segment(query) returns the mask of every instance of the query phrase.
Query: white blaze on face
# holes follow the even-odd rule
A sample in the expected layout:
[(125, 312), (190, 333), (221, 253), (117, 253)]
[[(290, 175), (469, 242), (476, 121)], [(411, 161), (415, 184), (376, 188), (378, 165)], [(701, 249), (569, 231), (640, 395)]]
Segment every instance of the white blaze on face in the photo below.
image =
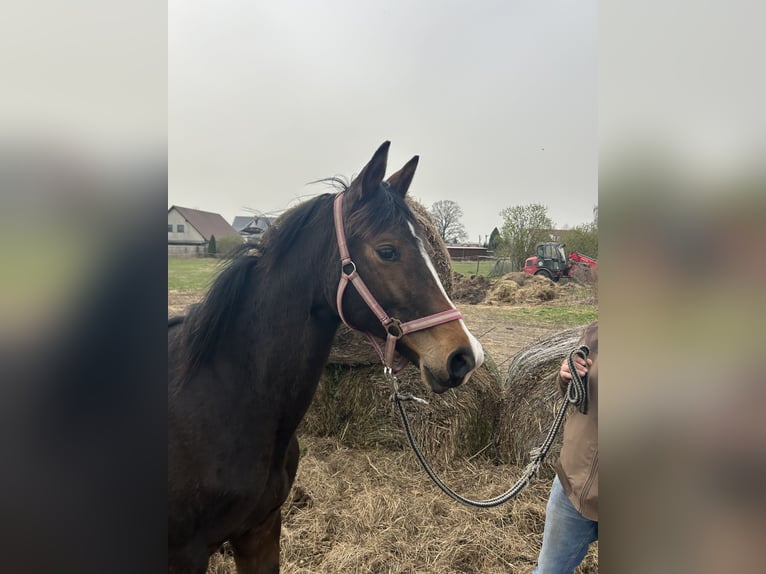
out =
[[(431, 272), (436, 283), (441, 291), (442, 295), (452, 308), (456, 308), (448, 296), (444, 288), (433, 264), (426, 250), (423, 242), (418, 236), (412, 223), (407, 222), (412, 235), (416, 239), (420, 253), (424, 260), (427, 267)], [(476, 369), (483, 363), (483, 349), (481, 345), (468, 329), (462, 319), (458, 319), (459, 322), (469, 340), (474, 357)]]

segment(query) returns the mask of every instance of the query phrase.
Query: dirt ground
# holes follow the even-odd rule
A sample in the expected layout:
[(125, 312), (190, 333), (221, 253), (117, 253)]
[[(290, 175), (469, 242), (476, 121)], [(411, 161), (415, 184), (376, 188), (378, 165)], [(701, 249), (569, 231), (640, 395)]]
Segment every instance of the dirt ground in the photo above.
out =
[(518, 318), (512, 319), (503, 313), (503, 306), (458, 304), (464, 315), (466, 324), (471, 331), (479, 340), (486, 351), (493, 357), (501, 372), (506, 370), (512, 358), (521, 350), (537, 340), (558, 332), (562, 328), (548, 324), (531, 321), (520, 322)]
[[(281, 572), (291, 574), (349, 572), (446, 574), (456, 572), (486, 573), (531, 572), (541, 545), (549, 478), (536, 480), (519, 498), (496, 509), (473, 510), (453, 502), (430, 482), (410, 451), (395, 452), (378, 449), (349, 449), (330, 438), (301, 437), (302, 458), (292, 495), (285, 504), (281, 548)], [(516, 353), (533, 342), (563, 330), (560, 326), (509, 317), (505, 306), (458, 303), (468, 326), (504, 374)], [(456, 489), (470, 496), (491, 498), (510, 487), (523, 470), (512, 465), (493, 466), (489, 461), (475, 460), (437, 468)], [(236, 572), (229, 549), (225, 546), (211, 558), (208, 574), (232, 574)], [(183, 313), (186, 307), (198, 299), (197, 295), (169, 292), (168, 315)], [(592, 574), (598, 571), (597, 543), (576, 572)]]

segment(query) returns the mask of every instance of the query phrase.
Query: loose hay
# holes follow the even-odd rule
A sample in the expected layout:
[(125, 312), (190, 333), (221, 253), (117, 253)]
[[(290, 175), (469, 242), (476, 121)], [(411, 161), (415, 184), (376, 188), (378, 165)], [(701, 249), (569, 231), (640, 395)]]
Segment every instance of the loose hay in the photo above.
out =
[(484, 301), (488, 292), (492, 288), (493, 282), (485, 276), (475, 275), (468, 277), (454, 271), (453, 276), (453, 292), (452, 299), (456, 302), (471, 304), (479, 304)]
[[(285, 574), (328, 574), (365, 572), (380, 574), (426, 573), (431, 574), (478, 573), (487, 574), (528, 573), (533, 569), (541, 545), (546, 503), (550, 481), (536, 480), (516, 499), (498, 508), (477, 510), (452, 502), (431, 483), (410, 453), (384, 451), (377, 449), (349, 450), (333, 440), (306, 437), (300, 441), (303, 453), (293, 494), (298, 494), (297, 504), (293, 496), (285, 503), (281, 549), (281, 571)], [(455, 489), (475, 497), (491, 497), (506, 489), (522, 472), (521, 468), (510, 465), (495, 466), (487, 461), (436, 468)], [(208, 574), (235, 574), (233, 559), (227, 551), (213, 556)], [(593, 574), (598, 571), (597, 548), (594, 544), (577, 574)]]
[(514, 272), (505, 275), (495, 281), (492, 288), (486, 296), (486, 302), (496, 304), (518, 304), (523, 303), (530, 304), (546, 302), (554, 299), (558, 296), (559, 288), (557, 284), (546, 277), (529, 275), (524, 273)]
[[(517, 354), (511, 364), (504, 382), (504, 407), (506, 415), (502, 418), (498, 429), (497, 440), (498, 451), (502, 459), (520, 465), (529, 462), (529, 451), (540, 446), (553, 422), (560, 396), (554, 378), (559, 369), (561, 362), (576, 345), (582, 332), (582, 326), (563, 331), (553, 336), (539, 340)], [(549, 465), (557, 458), (560, 448), (561, 432), (557, 439), (545, 463)], [(544, 476), (553, 476), (549, 466)]]

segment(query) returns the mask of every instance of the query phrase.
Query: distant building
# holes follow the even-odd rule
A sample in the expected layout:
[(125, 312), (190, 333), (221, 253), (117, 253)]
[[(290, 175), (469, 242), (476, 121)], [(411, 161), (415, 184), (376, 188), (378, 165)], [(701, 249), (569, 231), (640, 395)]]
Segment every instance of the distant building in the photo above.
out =
[(555, 242), (560, 242), (564, 234), (570, 230), (564, 229), (550, 229), (549, 232), (550, 241)]
[(242, 237), (251, 242), (257, 242), (265, 231), (269, 228), (275, 219), (274, 217), (256, 216), (236, 216), (232, 222), (232, 226)]
[(206, 253), (208, 244), (211, 236), (215, 236), (216, 240), (228, 236), (238, 236), (237, 230), (226, 222), (220, 214), (188, 208), (173, 205), (168, 210), (168, 255), (181, 256), (196, 256)]
[(447, 249), (452, 260), (476, 260), (481, 257), (484, 258), (491, 257), (495, 254), (491, 251), (489, 251), (487, 247), (476, 245), (448, 245)]

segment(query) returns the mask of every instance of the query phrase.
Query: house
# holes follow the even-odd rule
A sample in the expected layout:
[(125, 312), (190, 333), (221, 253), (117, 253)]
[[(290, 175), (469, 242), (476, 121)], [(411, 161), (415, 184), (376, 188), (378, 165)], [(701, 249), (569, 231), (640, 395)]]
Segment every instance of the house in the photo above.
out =
[(550, 241), (555, 242), (560, 242), (565, 233), (570, 230), (564, 229), (550, 229), (549, 232)]
[(217, 239), (228, 236), (238, 236), (237, 230), (230, 225), (226, 221), (220, 214), (172, 205), (168, 210), (168, 255), (181, 256), (196, 256), (206, 253), (209, 240), (213, 235)]
[(232, 226), (238, 233), (248, 241), (253, 242), (259, 241), (261, 236), (271, 225), (275, 219), (274, 217), (268, 217), (255, 215), (253, 216), (236, 216), (233, 221)]

